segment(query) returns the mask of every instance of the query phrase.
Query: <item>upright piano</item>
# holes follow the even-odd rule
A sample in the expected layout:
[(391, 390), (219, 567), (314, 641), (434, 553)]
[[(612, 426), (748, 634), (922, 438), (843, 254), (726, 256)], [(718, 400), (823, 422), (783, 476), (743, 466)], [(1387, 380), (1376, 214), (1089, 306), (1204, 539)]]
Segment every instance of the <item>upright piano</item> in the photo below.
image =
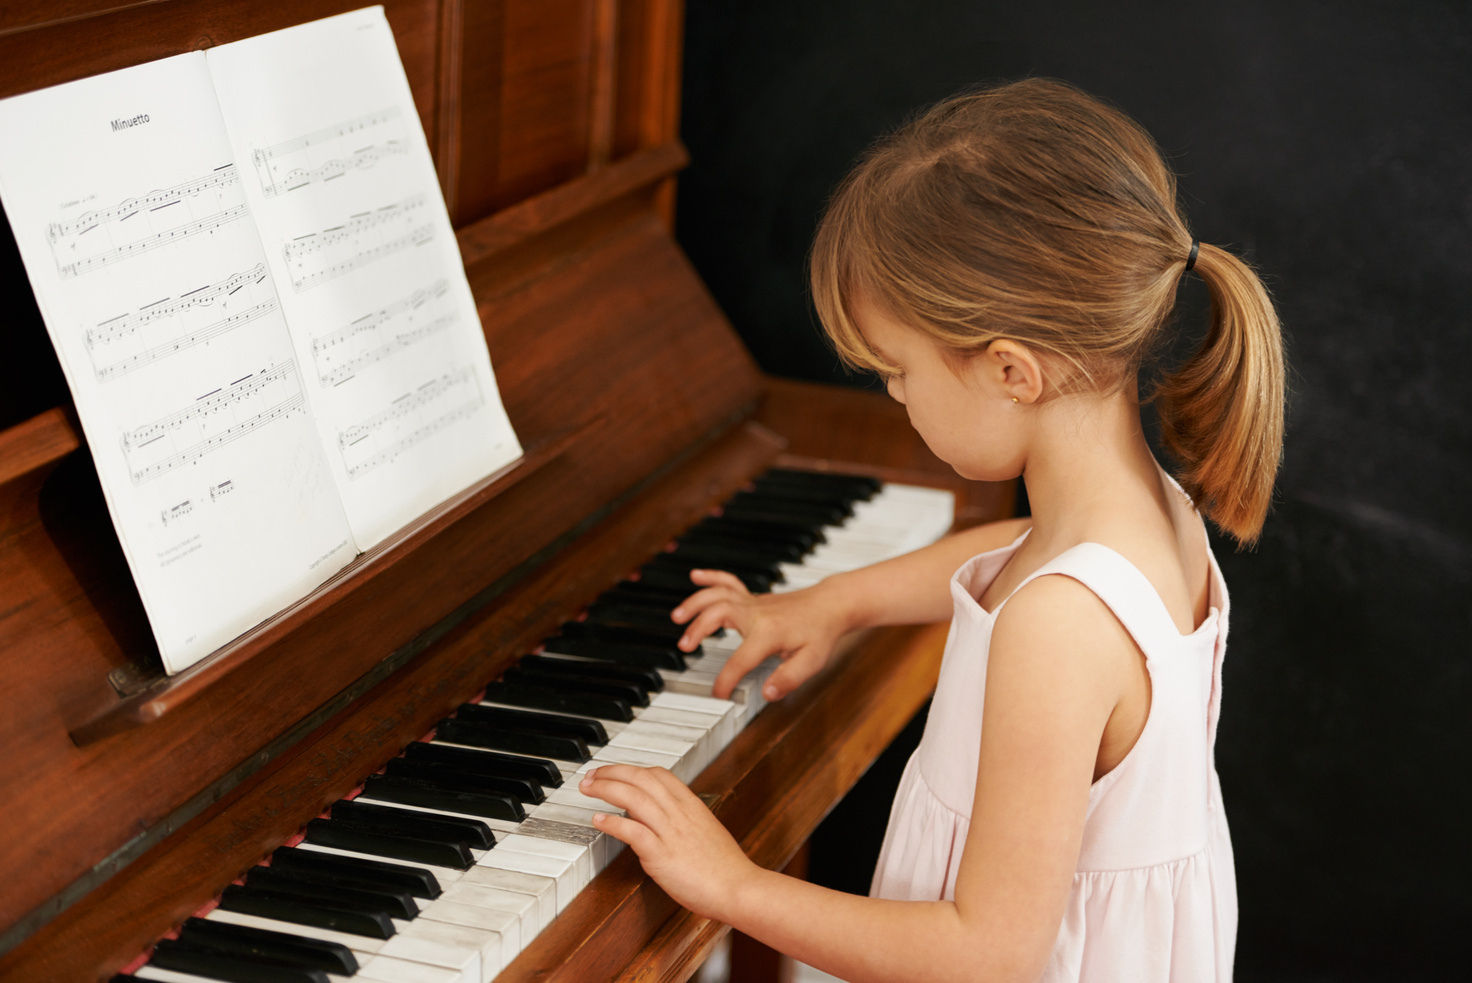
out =
[[(1012, 487), (963, 482), (924, 448), (899, 406), (876, 394), (763, 376), (672, 237), (676, 176), (688, 159), (677, 138), (682, 10), (679, 0), (386, 0), (386, 8), (436, 163), (507, 410), (527, 453), (518, 466), (462, 493), (361, 558), (340, 578), (183, 673), (164, 676), (73, 409), (12, 245), (0, 257), (6, 328), (0, 378), (0, 878), (0, 980), (97, 981), (119, 971), (586, 606), (769, 466), (846, 473), (954, 490), (960, 524), (1004, 517), (1013, 506)], [(938, 665), (944, 626), (876, 630), (855, 638), (822, 676), (759, 714), (691, 783), (753, 858), (781, 868), (929, 694)], [(0, 9), (0, 98), (278, 29), (362, 5), (341, 0), (241, 3), (207, 0), (17, 0)], [(685, 980), (726, 930), (677, 907), (624, 851), (501, 972), (501, 981)]]

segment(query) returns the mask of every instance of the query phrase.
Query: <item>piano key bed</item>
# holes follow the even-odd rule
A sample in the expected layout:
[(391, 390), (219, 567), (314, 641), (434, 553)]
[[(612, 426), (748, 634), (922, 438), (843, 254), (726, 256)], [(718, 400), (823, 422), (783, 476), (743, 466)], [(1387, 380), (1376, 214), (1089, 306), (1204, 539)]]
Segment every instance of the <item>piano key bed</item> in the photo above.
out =
[(576, 791), (580, 774), (607, 762), (666, 767), (686, 783), (700, 773), (763, 708), (762, 684), (778, 663), (771, 659), (748, 675), (727, 700), (711, 696), (713, 681), (741, 639), (731, 630), (710, 638), (689, 656), (674, 647), (683, 630), (669, 621), (668, 611), (692, 591), (688, 572), (695, 568), (729, 569), (754, 591), (790, 590), (924, 546), (949, 530), (955, 513), (952, 493), (853, 476), (776, 469), (766, 472), (626, 580), (600, 595), (580, 616), (489, 684), (476, 703), (466, 704), (252, 870), (113, 983), (134, 981), (286, 983), (358, 980), (391, 983), (483, 983), (495, 977), (618, 853), (623, 845), (592, 828), (592, 814), (616, 809)]

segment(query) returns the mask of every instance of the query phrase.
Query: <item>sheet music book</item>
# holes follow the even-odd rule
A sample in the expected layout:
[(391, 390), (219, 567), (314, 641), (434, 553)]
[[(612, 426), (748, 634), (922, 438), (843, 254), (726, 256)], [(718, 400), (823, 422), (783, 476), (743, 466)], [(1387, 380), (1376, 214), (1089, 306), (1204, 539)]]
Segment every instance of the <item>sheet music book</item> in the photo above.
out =
[(305, 595), (426, 510), (522, 456), (502, 405), (476, 309), (406, 76), (382, 7), (373, 8), (0, 101), (0, 196), (72, 392), (112, 516), (168, 671), (178, 672)]

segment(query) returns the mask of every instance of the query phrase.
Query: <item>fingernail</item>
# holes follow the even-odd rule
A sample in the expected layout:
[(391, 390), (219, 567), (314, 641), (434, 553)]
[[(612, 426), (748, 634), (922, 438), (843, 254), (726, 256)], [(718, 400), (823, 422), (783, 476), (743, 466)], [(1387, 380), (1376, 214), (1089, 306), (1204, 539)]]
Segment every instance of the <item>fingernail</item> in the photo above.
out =
[(770, 685), (764, 688), (764, 696), (768, 701), (775, 700), (779, 697), (779, 695), (777, 688)]
[(682, 619), (684, 615), (683, 608), (677, 606), (671, 613), (672, 619), (678, 621)]
[(581, 788), (585, 788), (591, 785), (593, 781), (591, 777), (585, 777), (580, 781), (579, 786)]
[(601, 823), (607, 818), (606, 814), (600, 813), (594, 813), (592, 817), (593, 822), (597, 823)]

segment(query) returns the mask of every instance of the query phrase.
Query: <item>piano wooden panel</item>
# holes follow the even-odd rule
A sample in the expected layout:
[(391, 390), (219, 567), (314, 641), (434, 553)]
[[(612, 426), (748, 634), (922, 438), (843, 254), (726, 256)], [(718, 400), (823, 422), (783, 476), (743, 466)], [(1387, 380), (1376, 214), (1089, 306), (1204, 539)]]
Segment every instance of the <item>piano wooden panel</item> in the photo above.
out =
[[(471, 489), (354, 565), (346, 575), (187, 672), (165, 680), (64, 386), (42, 381), (40, 416), (0, 422), (0, 651), (4, 651), (0, 775), (0, 979), (102, 980), (479, 688), (577, 609), (772, 461), (858, 471), (955, 488), (967, 522), (1008, 514), (1011, 488), (963, 483), (921, 445), (898, 406), (879, 395), (762, 378), (669, 232), (675, 174), (687, 159), (676, 138), (681, 7), (677, 0), (392, 0), (385, 4), (449, 201), (504, 400), (528, 454), (520, 467)], [(915, 709), (930, 687), (939, 650), (936, 633), (895, 629), (856, 642), (841, 671), (763, 713), (696, 783), (759, 861), (778, 867)], [(221, 0), (23, 0), (0, 9), (0, 97), (283, 27), (356, 7), (350, 0), (232, 3)], [(627, 856), (604, 874), (506, 971), (506, 980), (684, 979), (721, 930), (679, 912)], [(0, 360), (0, 386), (29, 383), (26, 366)]]

